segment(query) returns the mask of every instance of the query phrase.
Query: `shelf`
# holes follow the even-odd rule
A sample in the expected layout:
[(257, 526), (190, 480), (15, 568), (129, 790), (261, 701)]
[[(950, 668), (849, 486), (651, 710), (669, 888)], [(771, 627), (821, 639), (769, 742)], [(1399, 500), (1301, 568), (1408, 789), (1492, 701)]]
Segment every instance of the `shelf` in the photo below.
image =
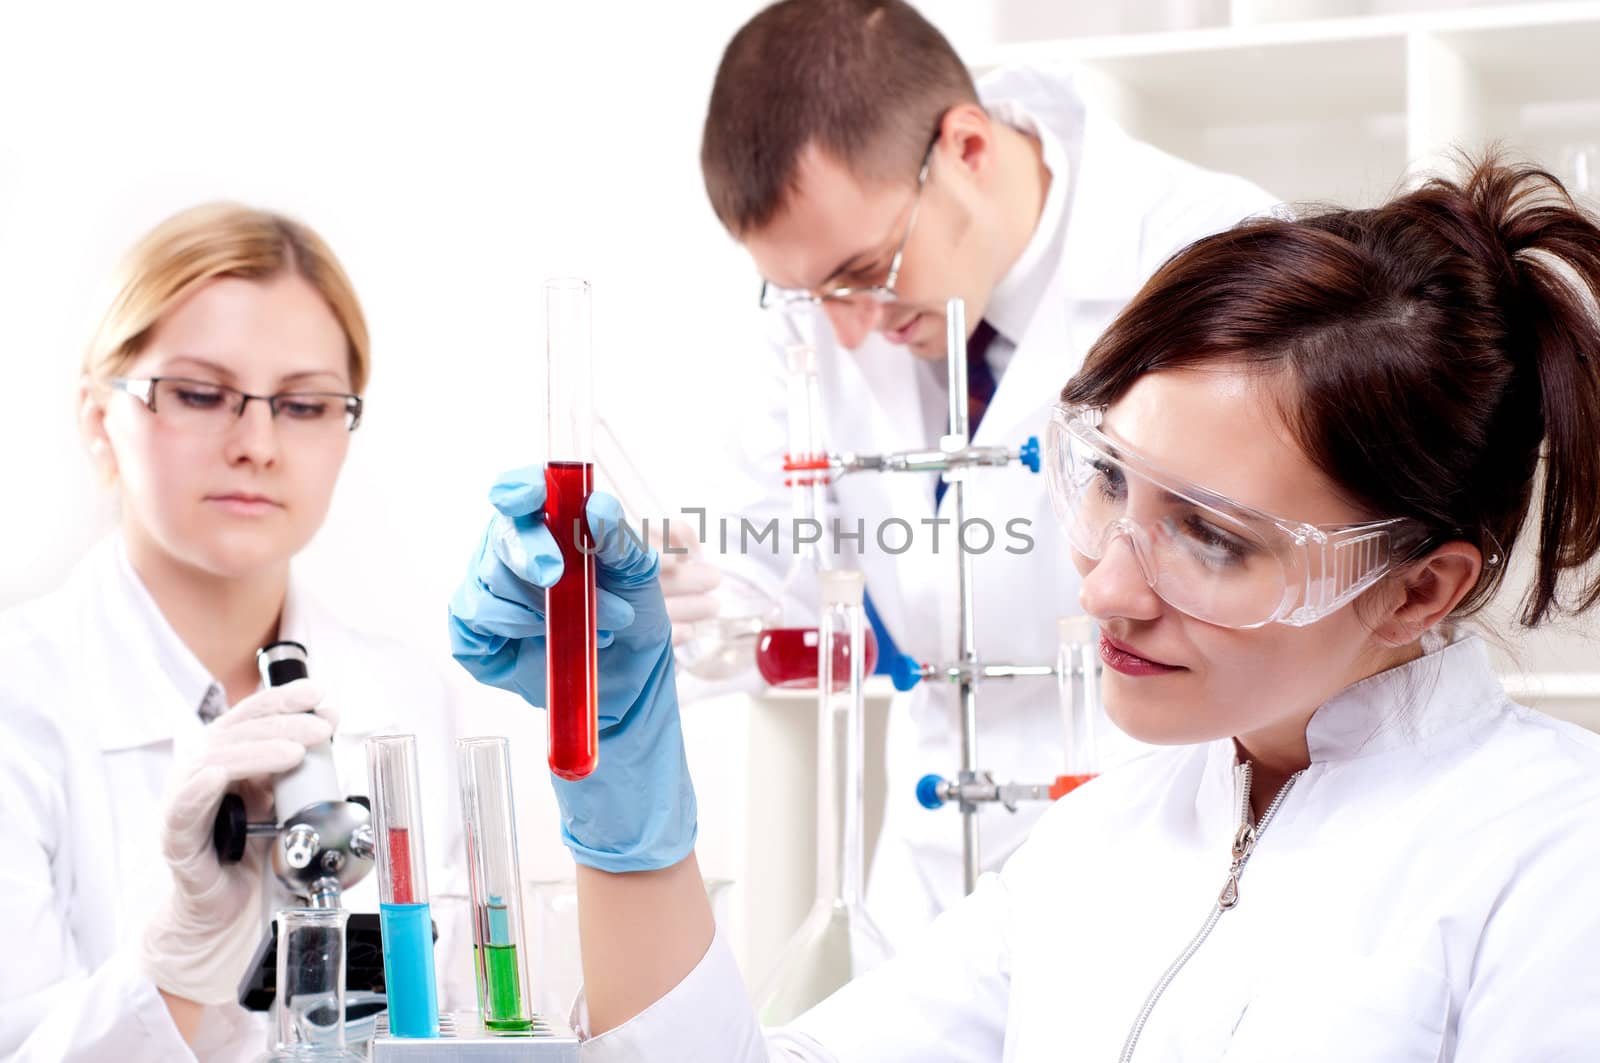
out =
[(1273, 47), (1248, 44), (1141, 55), (1111, 55), (1082, 60), (1081, 65), (1113, 80), (1149, 106), (1159, 106), (1173, 123), (1204, 121), (1235, 125), (1265, 122), (1290, 122), (1382, 114), (1402, 114), (1405, 107), (1405, 38), (1335, 39), (1288, 43)]
[(1143, 55), (1117, 55), (1082, 61), (1079, 66), (1085, 96), (1106, 108), (1133, 135), (1209, 169), (1242, 174), (1284, 200), (1370, 203), (1390, 193), (1407, 160), (1405, 39), (1399, 37), (1313, 40), (1277, 46), (1238, 45)]
[(1600, 76), (1595, 73), (1600, 52), (1600, 20), (1548, 20), (1536, 24), (1451, 30), (1418, 35), (1412, 42), (1410, 61), (1414, 124), (1410, 154), (1421, 163), (1436, 160), (1443, 150), (1456, 145), (1475, 152), (1497, 142), (1515, 155), (1533, 159), (1569, 182), (1576, 175), (1575, 148), (1600, 143)]
[(1569, 178), (1575, 149), (1600, 140), (1600, 2), (1545, 2), (1441, 8), (1416, 0), (1234, 0), (1228, 25), (1181, 31), (1015, 42), (979, 49), (975, 71), (1012, 63), (1067, 63), (1076, 67), (1085, 96), (1139, 138), (1207, 168), (1244, 175), (1285, 200), (1367, 205), (1387, 198), (1420, 170), (1436, 169), (1453, 148), (1475, 154), (1494, 141)]
[(1351, 5), (1302, 3), (1289, 8), (1304, 13), (1298, 17), (1234, 22), (1229, 24), (1161, 32), (1043, 37), (1036, 34), (1028, 39), (996, 40), (978, 46), (969, 52), (973, 70), (980, 72), (1001, 65), (1024, 62), (1074, 61), (1118, 57), (1131, 57), (1249, 47), (1274, 47), (1323, 41), (1352, 41), (1402, 38), (1411, 33), (1488, 33), (1565, 27), (1581, 23), (1600, 22), (1600, 3), (1595, 0), (1555, 0), (1548, 2), (1457, 7), (1404, 12), (1315, 17), (1321, 13)]

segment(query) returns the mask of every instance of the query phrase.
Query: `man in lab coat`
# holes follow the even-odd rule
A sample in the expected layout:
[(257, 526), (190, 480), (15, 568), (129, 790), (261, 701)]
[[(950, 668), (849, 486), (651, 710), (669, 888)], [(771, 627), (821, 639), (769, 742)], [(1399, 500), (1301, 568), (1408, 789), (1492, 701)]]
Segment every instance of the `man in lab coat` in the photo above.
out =
[[(759, 523), (791, 513), (781, 471), (785, 440), (782, 348), (800, 329), (816, 343), (829, 448), (871, 454), (934, 446), (947, 429), (945, 300), (965, 299), (973, 443), (1016, 447), (1046, 424), (1046, 410), (1102, 329), (1168, 256), (1191, 241), (1272, 207), (1272, 197), (1242, 179), (1203, 170), (1132, 139), (1084, 101), (1066, 69), (998, 69), (974, 86), (964, 65), (940, 33), (902, 0), (785, 0), (760, 12), (729, 42), (713, 87), (701, 149), (706, 188), (718, 217), (755, 260), (774, 342), (770, 393), (755, 399), (734, 449), (742, 460), (741, 490), (722, 507)], [(857, 473), (832, 485), (828, 518), (840, 524), (839, 550), (863, 570), (878, 619), (902, 652), (924, 662), (951, 661), (957, 646), (956, 528), (937, 474)], [(966, 488), (967, 533), (961, 541), (972, 556), (978, 655), (991, 663), (1046, 664), (1055, 661), (1057, 616), (1078, 614), (1078, 579), (1062, 537), (1054, 534), (1044, 481), (1015, 463), (974, 473)], [(887, 742), (887, 806), (868, 887), (869, 912), (893, 944), (904, 941), (962, 894), (961, 829), (954, 807), (932, 812), (918, 806), (914, 784), (926, 772), (954, 776), (959, 766), (959, 714), (953, 687), (925, 682), (891, 709)], [(1062, 771), (1062, 725), (1055, 688), (1048, 680), (1016, 679), (984, 684), (979, 697), (978, 764), (1001, 780), (1048, 782)], [(991, 806), (981, 815), (982, 865), (994, 869), (1018, 846), (1043, 805), (1026, 805), (1013, 814)], [(677, 561), (662, 574), (675, 622), (704, 614), (704, 561)], [(781, 569), (786, 558), (759, 547), (718, 563)]]

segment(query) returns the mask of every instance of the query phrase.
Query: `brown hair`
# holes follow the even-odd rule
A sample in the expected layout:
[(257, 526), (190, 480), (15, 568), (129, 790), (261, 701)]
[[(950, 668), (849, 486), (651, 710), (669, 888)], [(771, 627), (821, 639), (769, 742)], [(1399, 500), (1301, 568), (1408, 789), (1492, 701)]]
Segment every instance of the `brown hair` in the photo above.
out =
[[(1084, 366), (1061, 392), (1065, 402), (1103, 407), (1119, 398), (1143, 374), (1228, 361), (1287, 376), (1285, 420), (1306, 454), (1373, 518), (1406, 517), (1421, 523), (1430, 541), (1465, 540), (1503, 563), (1489, 567), (1455, 612), (1462, 617), (1482, 607), (1503, 580), (1508, 556), (1529, 513), (1543, 453), (1543, 487), (1533, 583), (1522, 602), (1521, 623), (1532, 628), (1557, 610), (1583, 611), (1600, 600), (1600, 572), (1579, 572), (1600, 550), (1600, 229), (1548, 172), (1491, 157), (1474, 166), (1464, 184), (1436, 178), (1374, 210), (1325, 210), (1296, 220), (1258, 219), (1196, 242), (1164, 265), (1088, 352)], [(1569, 576), (1580, 582), (1574, 602), (1562, 602), (1557, 585)]]
[(961, 103), (978, 101), (970, 75), (948, 41), (904, 0), (783, 0), (761, 11), (737, 32), (725, 50), (712, 89), (701, 146), (701, 168), (713, 209), (727, 230), (739, 237), (770, 222), (792, 188), (799, 156), (813, 143), (864, 179), (891, 179), (914, 174), (944, 112)]
[(369, 336), (363, 312), (350, 280), (326, 243), (310, 228), (282, 215), (221, 201), (190, 208), (162, 222), (131, 249), (120, 267), (113, 298), (84, 357), (83, 371), (88, 381), (100, 390), (143, 350), (161, 317), (205, 283), (224, 276), (265, 281), (291, 270), (320, 292), (346, 335), (351, 389), (362, 394), (370, 372)]

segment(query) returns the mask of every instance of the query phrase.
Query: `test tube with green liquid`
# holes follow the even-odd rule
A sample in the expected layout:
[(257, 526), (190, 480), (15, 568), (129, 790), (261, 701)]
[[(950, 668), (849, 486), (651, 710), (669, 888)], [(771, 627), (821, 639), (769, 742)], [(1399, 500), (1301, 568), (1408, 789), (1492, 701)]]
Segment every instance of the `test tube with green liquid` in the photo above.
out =
[(474, 932), (474, 962), (482, 1024), (490, 1031), (528, 1030), (533, 1023), (523, 930), (520, 878), (510, 771), (509, 742), (503, 737), (459, 739), (458, 751)]

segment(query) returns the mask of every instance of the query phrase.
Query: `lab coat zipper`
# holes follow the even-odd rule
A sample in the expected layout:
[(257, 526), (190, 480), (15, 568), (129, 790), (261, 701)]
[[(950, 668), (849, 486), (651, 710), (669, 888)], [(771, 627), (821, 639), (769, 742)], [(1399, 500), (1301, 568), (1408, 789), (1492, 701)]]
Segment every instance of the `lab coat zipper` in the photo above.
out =
[(1257, 823), (1251, 823), (1249, 800), (1253, 771), (1252, 763), (1245, 761), (1236, 768), (1236, 786), (1239, 797), (1239, 823), (1231, 847), (1231, 862), (1226, 882), (1209, 917), (1187, 947), (1167, 969), (1147, 998), (1129, 1034), (1119, 1057), (1119, 1063), (1130, 1063), (1140, 1037), (1157, 1003), (1170, 984), (1206, 940), (1224, 913), (1236, 906), (1239, 900), (1239, 880), (1245, 865), (1258, 842), (1303, 771), (1296, 771), (1282, 786)]

